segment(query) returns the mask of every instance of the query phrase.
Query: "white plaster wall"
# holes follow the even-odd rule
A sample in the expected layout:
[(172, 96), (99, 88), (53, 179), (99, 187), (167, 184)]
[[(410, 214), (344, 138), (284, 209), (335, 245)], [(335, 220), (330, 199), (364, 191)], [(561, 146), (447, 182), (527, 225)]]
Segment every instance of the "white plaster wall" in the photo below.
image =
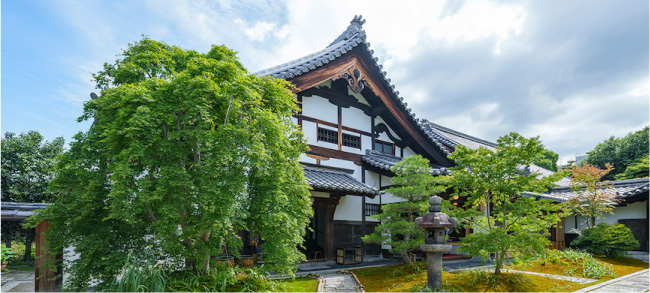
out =
[(410, 147), (406, 147), (404, 150), (404, 156), (405, 158), (415, 154), (415, 153)]
[(343, 126), (349, 127), (368, 132), (370, 132), (371, 128), (371, 120), (370, 116), (367, 116), (362, 110), (352, 107), (347, 108), (342, 108), (342, 122)]
[(301, 155), (299, 161), (302, 162), (316, 164), (316, 159), (311, 158), (309, 157), (304, 153), (302, 154)]
[(619, 219), (646, 219), (646, 206), (648, 203), (648, 201), (641, 202), (637, 202), (621, 207), (617, 207), (613, 209), (613, 214), (608, 214), (604, 216), (604, 218), (596, 220), (596, 224), (605, 222), (603, 223), (613, 224), (618, 223)]
[[(613, 214), (607, 214), (602, 218), (596, 220), (596, 224), (602, 223), (613, 224), (618, 224), (618, 219), (646, 219), (646, 205), (649, 203), (646, 201), (629, 204), (626, 206), (613, 208)], [(571, 233), (570, 230), (576, 227), (575, 224), (575, 216), (573, 215), (565, 218), (565, 233)], [(585, 222), (585, 218), (578, 216), (578, 229), (581, 231), (587, 227)]]
[(315, 123), (308, 121), (303, 120), (302, 125), (302, 130), (305, 136), (306, 140), (308, 144), (316, 145), (317, 143), (317, 128), (316, 123)]
[(379, 140), (387, 142), (392, 142), (394, 143), (388, 136), (385, 132), (381, 132), (377, 138)]
[[(392, 136), (397, 138), (398, 139), (402, 140), (403, 139), (399, 136), (398, 136), (396, 132), (392, 130), (391, 126), (387, 123), (379, 116), (375, 118), (375, 125), (377, 125), (381, 123), (385, 124), (388, 128), (388, 129)], [(383, 140), (392, 142), (393, 141), (389, 139), (385, 132), (381, 132), (383, 133), (381, 134), (386, 136), (386, 139), (381, 139)]]
[(357, 221), (362, 221), (362, 199), (358, 196), (354, 196), (348, 195), (341, 198), (335, 212), (334, 216), (334, 220)]
[(319, 96), (314, 95), (307, 97), (303, 97), (303, 115), (315, 118), (336, 124), (338, 123), (338, 107), (332, 104), (326, 99)]
[(379, 220), (371, 216), (366, 216), (366, 221), (369, 222), (374, 222), (376, 223), (381, 222)]
[(362, 135), (361, 138), (361, 148), (362, 154), (365, 154), (365, 150), (372, 149), (373, 149), (372, 142), (372, 138), (368, 136)]

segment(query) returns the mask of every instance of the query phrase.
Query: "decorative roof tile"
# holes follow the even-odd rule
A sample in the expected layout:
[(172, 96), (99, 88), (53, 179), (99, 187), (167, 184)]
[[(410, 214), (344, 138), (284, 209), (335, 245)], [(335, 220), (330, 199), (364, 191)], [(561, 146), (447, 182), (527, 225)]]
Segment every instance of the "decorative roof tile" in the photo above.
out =
[[(373, 150), (366, 150), (366, 154), (362, 156), (362, 160), (370, 165), (381, 169), (390, 171), (390, 168), (394, 166), (403, 159), (402, 158), (377, 151)], [(431, 165), (430, 173), (434, 175), (443, 175), (449, 173), (449, 170), (443, 167), (435, 165)]]
[(373, 197), (380, 193), (377, 189), (358, 181), (348, 174), (343, 172), (317, 168), (307, 167), (303, 167), (305, 176), (309, 185), (315, 188), (344, 192), (356, 195), (367, 195)]

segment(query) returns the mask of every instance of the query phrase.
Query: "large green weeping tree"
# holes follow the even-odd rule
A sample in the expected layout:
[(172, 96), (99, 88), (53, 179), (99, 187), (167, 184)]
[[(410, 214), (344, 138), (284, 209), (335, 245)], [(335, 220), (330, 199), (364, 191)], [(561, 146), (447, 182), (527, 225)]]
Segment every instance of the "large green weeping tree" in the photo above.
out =
[(495, 262), (495, 274), (500, 273), (507, 252), (529, 254), (543, 250), (548, 243), (547, 236), (550, 228), (567, 215), (562, 212), (563, 207), (546, 200), (538, 200), (532, 197), (524, 197), (523, 194), (540, 193), (545, 192), (552, 183), (560, 179), (564, 175), (560, 172), (542, 179), (537, 173), (527, 174), (526, 168), (544, 149), (538, 138), (527, 139), (516, 133), (511, 133), (498, 139), (497, 151), (492, 151), (485, 148), (471, 149), (459, 145), (450, 157), (455, 160), (457, 166), (451, 168), (452, 172), (448, 179), (455, 190), (455, 194), (466, 197), (466, 206), (474, 208), (480, 205), (486, 207), (485, 216), (477, 218), (473, 225), (474, 233), (461, 239), (464, 245), (461, 249), (468, 251), (472, 255), (488, 258), (492, 254), (496, 255)]
[(50, 253), (72, 246), (79, 257), (63, 269), (69, 274), (72, 289), (85, 290), (88, 280), (109, 281), (125, 263), (131, 252), (136, 259), (146, 251), (153, 252), (172, 269), (210, 270), (211, 257), (221, 254), (223, 246), (236, 255), (243, 244), (235, 232), (247, 230), (260, 235), (268, 269), (288, 272), (304, 257), (297, 250), (312, 212), (309, 191), (297, 158), (307, 149), (302, 134), (289, 119), (297, 110), (289, 82), (277, 79), (257, 77), (248, 73), (238, 60), (234, 52), (223, 46), (214, 46), (206, 55), (144, 38), (125, 49), (121, 58), (93, 76), (102, 95), (86, 103), (80, 120), (94, 119), (93, 126), (85, 133), (79, 133), (59, 163), (58, 174), (50, 186), (57, 195), (57, 203), (39, 214), (39, 219), (49, 219), (51, 228), (47, 234)]

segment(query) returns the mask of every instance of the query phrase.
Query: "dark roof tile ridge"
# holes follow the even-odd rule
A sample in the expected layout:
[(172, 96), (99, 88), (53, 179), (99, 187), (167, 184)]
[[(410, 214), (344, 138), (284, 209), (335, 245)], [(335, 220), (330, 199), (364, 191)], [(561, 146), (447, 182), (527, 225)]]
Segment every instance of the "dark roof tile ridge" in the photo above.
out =
[(311, 167), (303, 165), (303, 169), (311, 171), (328, 173), (345, 175), (349, 175), (347, 172), (334, 170), (333, 169), (323, 168), (319, 168)]
[(448, 132), (461, 137), (471, 140), (476, 142), (483, 143), (490, 146), (495, 147), (497, 146), (497, 143), (492, 142), (464, 133), (432, 122), (427, 120), (427, 122), (435, 128), (439, 130)]
[[(270, 68), (264, 69), (254, 73), (253, 74), (258, 76), (277, 75), (296, 67), (303, 66), (307, 63), (311, 62), (322, 63), (314, 67), (319, 67), (333, 60), (323, 60), (319, 61), (318, 59), (329, 54), (335, 54), (337, 58), (340, 55), (344, 54), (361, 43), (365, 43), (366, 38), (366, 34), (361, 25), (366, 21), (360, 16), (355, 16), (348, 27), (344, 32), (325, 48), (321, 50)], [(348, 46), (338, 53), (335, 49)], [(275, 77), (286, 78), (288, 77), (282, 75)], [(300, 72), (299, 75), (305, 72)], [(288, 78), (294, 77), (293, 76), (289, 76)]]
[(374, 150), (368, 149), (366, 149), (366, 155), (371, 156), (377, 156), (391, 158), (399, 160), (403, 159), (402, 158), (397, 156), (392, 155)]
[[(604, 187), (610, 186), (614, 187), (621, 188), (627, 185), (636, 186), (642, 187), (644, 183), (650, 185), (650, 178), (641, 178), (639, 179), (632, 179), (620, 180), (608, 181), (598, 182), (598, 186), (606, 186)], [(560, 186), (549, 189), (549, 191), (554, 190), (552, 191), (572, 190), (576, 187), (570, 186)]]
[(452, 148), (455, 148), (455, 146), (460, 144), (460, 143), (451, 138), (443, 133), (442, 133), (431, 124), (436, 125), (426, 119), (422, 119), (420, 123), (421, 124), (421, 128), (425, 129), (427, 131), (431, 131), (442, 138), (442, 143)]

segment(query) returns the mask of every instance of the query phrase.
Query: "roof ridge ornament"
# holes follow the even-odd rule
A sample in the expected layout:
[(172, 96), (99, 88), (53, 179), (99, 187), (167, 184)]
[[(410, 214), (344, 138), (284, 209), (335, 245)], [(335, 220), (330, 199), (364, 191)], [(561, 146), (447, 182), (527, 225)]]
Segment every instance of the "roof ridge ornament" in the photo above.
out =
[(350, 24), (342, 34), (338, 37), (330, 44), (327, 46), (329, 47), (337, 43), (345, 40), (349, 40), (358, 35), (365, 41), (365, 32), (362, 27), (366, 20), (360, 15), (355, 15)]

